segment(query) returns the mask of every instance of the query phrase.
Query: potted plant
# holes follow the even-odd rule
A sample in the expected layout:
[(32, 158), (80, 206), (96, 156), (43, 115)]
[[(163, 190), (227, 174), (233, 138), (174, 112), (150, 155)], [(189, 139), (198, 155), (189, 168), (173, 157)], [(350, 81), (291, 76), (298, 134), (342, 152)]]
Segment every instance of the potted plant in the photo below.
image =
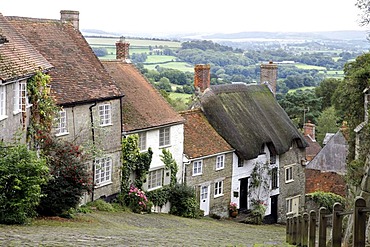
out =
[(229, 209), (229, 213), (230, 217), (233, 217), (234, 218), (238, 215), (237, 204), (233, 202), (230, 202), (228, 209)]

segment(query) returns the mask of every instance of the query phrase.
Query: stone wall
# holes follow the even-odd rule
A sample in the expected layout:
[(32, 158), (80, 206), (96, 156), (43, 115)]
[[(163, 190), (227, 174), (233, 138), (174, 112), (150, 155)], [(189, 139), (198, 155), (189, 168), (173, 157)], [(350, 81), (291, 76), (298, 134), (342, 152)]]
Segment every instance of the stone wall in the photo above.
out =
[[(278, 201), (278, 223), (286, 223), (286, 198), (299, 197), (299, 211), (302, 211), (304, 209), (305, 201), (305, 167), (301, 165), (301, 161), (305, 156), (305, 150), (293, 146), (290, 150), (280, 156), (279, 179), (280, 193)], [(285, 177), (285, 168), (291, 166), (292, 166), (293, 170), (293, 181), (286, 184)]]
[[(192, 176), (193, 162), (185, 166), (185, 181), (188, 186), (194, 186), (199, 200), (200, 188), (202, 184), (210, 184), (210, 215), (213, 214), (223, 217), (228, 217), (228, 206), (230, 202), (231, 194), (231, 180), (233, 161), (233, 153), (226, 153), (225, 156), (225, 164), (224, 169), (216, 170), (216, 159), (217, 155), (209, 157), (203, 159), (203, 164), (202, 175)], [(223, 180), (223, 195), (215, 198), (214, 195), (214, 183), (221, 180)]]

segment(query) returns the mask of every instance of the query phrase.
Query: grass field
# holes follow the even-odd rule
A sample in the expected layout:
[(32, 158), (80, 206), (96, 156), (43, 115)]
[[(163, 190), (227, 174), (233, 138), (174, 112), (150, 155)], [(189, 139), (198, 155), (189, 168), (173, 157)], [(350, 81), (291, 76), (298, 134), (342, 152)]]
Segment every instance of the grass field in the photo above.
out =
[(147, 61), (146, 59), (145, 63), (159, 63), (175, 61), (176, 59), (176, 57), (174, 56), (158, 55), (150, 55), (148, 56), (147, 57)]
[(292, 89), (287, 92), (289, 93), (293, 93), (297, 91), (298, 90), (302, 90), (302, 91), (314, 89), (316, 87), (300, 87), (302, 88)]
[(175, 100), (176, 99), (180, 99), (184, 101), (185, 103), (193, 96), (190, 94), (179, 93), (171, 92), (169, 95), (171, 99)]
[(316, 70), (326, 70), (326, 68), (322, 66), (307, 65), (305, 64), (295, 64), (295, 68), (296, 67), (300, 69), (313, 70), (315, 69)]
[[(183, 72), (194, 72), (194, 66), (191, 65), (187, 63), (183, 62), (171, 62), (169, 63), (161, 64), (157, 64), (161, 67), (166, 68), (170, 68), (179, 70)], [(144, 65), (145, 68), (155, 70), (156, 64), (152, 65)]]

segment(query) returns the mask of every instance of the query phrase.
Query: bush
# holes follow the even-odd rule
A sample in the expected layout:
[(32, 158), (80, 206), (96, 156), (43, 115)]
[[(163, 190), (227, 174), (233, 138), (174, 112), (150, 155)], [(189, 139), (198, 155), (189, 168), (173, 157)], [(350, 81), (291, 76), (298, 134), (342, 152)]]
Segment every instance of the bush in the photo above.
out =
[(41, 186), (47, 182), (48, 175), (48, 169), (45, 160), (38, 158), (36, 152), (27, 149), (26, 145), (18, 145), (7, 147), (2, 143), (0, 141), (0, 223), (9, 224), (21, 224), (25, 223), (32, 217), (36, 216), (36, 208), (40, 201), (41, 193)]
[(153, 203), (153, 205), (161, 207), (165, 205), (169, 200), (171, 191), (171, 188), (168, 186), (162, 186), (164, 187), (155, 190), (149, 191), (147, 193), (147, 199)]
[(85, 192), (90, 192), (92, 187), (92, 174), (87, 169), (86, 162), (87, 158), (79, 148), (79, 147), (64, 141), (53, 139), (49, 139), (45, 146), (44, 152), (52, 177), (46, 185), (42, 186), (42, 191), (46, 196), (42, 198), (38, 210), (41, 215), (54, 216), (58, 216), (63, 214), (71, 208), (77, 208), (80, 202), (81, 198)]
[(201, 212), (199, 208), (199, 204), (196, 198), (194, 189), (188, 186), (182, 184), (178, 184), (173, 187), (172, 188), (170, 194), (170, 200), (171, 206), (170, 213), (176, 215), (184, 217), (193, 218), (198, 218), (201, 216)]
[(334, 203), (337, 202), (341, 203), (343, 206), (345, 202), (345, 200), (342, 196), (329, 192), (317, 191), (312, 193), (306, 194), (311, 197), (314, 202), (320, 207), (324, 207), (328, 209), (331, 212), (333, 208)]
[(145, 192), (132, 185), (131, 184), (130, 189), (128, 194), (125, 198), (126, 205), (134, 212), (137, 213), (141, 213), (145, 211), (146, 213), (147, 209), (147, 206), (148, 200), (145, 194)]
[(113, 212), (117, 211), (116, 210), (113, 206), (113, 205), (101, 199), (98, 199), (98, 200), (91, 202), (90, 202), (86, 205), (91, 208), (92, 207), (93, 207), (100, 211)]

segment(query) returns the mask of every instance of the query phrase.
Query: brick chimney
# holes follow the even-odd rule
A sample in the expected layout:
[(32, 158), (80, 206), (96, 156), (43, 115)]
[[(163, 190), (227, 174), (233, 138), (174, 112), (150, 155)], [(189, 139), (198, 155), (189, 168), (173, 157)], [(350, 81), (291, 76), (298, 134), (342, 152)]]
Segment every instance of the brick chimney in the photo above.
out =
[(308, 123), (305, 123), (303, 129), (304, 127), (304, 136), (309, 136), (313, 141), (317, 141), (315, 139), (315, 124), (312, 124), (309, 120)]
[(195, 65), (194, 72), (194, 85), (196, 92), (201, 93), (203, 93), (206, 89), (210, 87), (210, 65), (208, 64), (197, 64), (199, 65)]
[(79, 11), (66, 10), (62, 10), (60, 11), (61, 17), (61, 21), (65, 23), (72, 23), (73, 27), (78, 30), (79, 28)]
[(275, 97), (276, 93), (277, 77), (277, 64), (275, 64), (271, 61), (270, 60), (268, 64), (261, 64), (260, 69), (260, 84), (266, 84), (269, 88)]
[(129, 62), (129, 47), (130, 43), (125, 41), (125, 38), (123, 37), (121, 37), (119, 41), (116, 42), (116, 59), (125, 60), (123, 61)]

